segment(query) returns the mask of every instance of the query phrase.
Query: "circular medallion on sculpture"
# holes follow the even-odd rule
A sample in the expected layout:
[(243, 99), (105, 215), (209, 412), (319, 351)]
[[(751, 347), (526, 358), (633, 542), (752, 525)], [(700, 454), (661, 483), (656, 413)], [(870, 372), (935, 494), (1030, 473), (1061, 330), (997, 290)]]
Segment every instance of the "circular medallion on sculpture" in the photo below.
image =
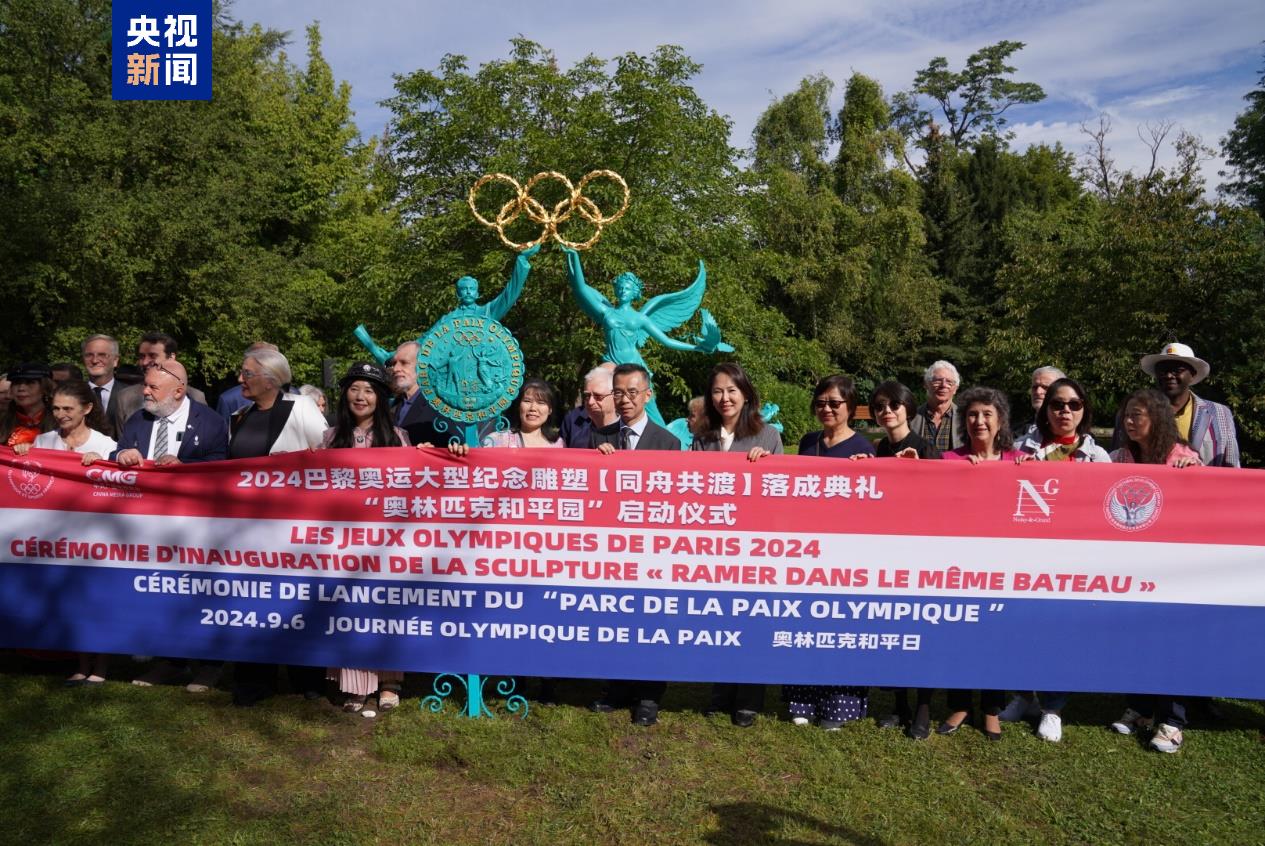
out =
[(438, 413), (455, 421), (473, 423), (485, 421), (502, 413), (516, 397), (523, 380), (523, 361), (520, 347), (508, 330), (497, 321), (487, 317), (463, 314), (458, 311), (447, 314), (419, 339), (419, 385), (424, 397)]

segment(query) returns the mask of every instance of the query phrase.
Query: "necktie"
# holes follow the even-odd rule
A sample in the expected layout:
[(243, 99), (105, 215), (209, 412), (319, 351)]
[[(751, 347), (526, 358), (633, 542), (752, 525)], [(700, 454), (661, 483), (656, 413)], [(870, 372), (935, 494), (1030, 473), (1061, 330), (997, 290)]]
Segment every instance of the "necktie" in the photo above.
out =
[(155, 446), (153, 458), (156, 460), (168, 454), (168, 429), (169, 423), (166, 418), (162, 418), (159, 423), (159, 426), (155, 442)]
[(97, 407), (101, 410), (104, 415), (105, 412), (105, 405), (103, 397), (103, 388), (100, 386), (94, 386), (92, 390), (95, 394)]
[(621, 427), (619, 435), (619, 450), (628, 450), (632, 449), (631, 436), (632, 431), (630, 427)]

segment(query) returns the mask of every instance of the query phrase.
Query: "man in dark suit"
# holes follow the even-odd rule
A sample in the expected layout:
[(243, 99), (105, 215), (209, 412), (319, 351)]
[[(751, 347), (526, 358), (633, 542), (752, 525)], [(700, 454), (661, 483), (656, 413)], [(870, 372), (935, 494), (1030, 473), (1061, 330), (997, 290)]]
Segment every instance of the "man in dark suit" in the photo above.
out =
[(680, 441), (666, 429), (650, 420), (645, 411), (645, 406), (654, 395), (646, 368), (638, 364), (620, 364), (615, 368), (612, 379), (612, 394), (619, 419), (614, 423), (593, 431), (590, 445), (609, 455), (619, 449), (658, 450), (681, 450)]
[[(159, 332), (149, 332), (142, 335), (137, 350), (137, 363), (143, 373), (155, 365), (175, 361), (178, 349), (177, 342), (172, 336)], [(120, 389), (114, 418), (115, 432), (121, 432), (127, 420), (141, 408), (143, 403), (143, 383)], [(206, 405), (206, 397), (200, 390), (186, 384), (186, 394), (193, 402)]]
[(393, 388), (398, 397), (394, 410), (395, 424), (406, 431), (413, 445), (429, 444), (433, 446), (442, 446), (448, 442), (450, 435), (457, 434), (455, 428), (446, 432), (440, 432), (435, 425), (440, 418), (423, 395), (418, 384), (417, 364), (419, 345), (414, 340), (399, 345), (389, 364)]
[[(619, 418), (615, 423), (592, 431), (591, 445), (604, 454), (611, 454), (618, 450), (664, 450), (681, 451), (680, 441), (666, 429), (651, 421), (644, 409), (653, 396), (648, 370), (639, 364), (619, 364), (613, 372), (612, 395)], [(603, 698), (590, 705), (593, 711), (606, 712), (635, 703), (632, 720), (635, 725), (650, 726), (656, 723), (660, 700), (666, 689), (666, 681), (611, 681)]]
[(568, 448), (589, 448), (592, 430), (615, 423), (618, 418), (611, 395), (614, 363), (604, 362), (585, 375), (582, 396), (582, 405), (568, 413), (561, 424), (561, 436)]
[[(101, 334), (89, 336), (81, 345), (81, 358), (91, 388), (108, 421), (113, 425), (118, 407), (118, 394), (125, 386), (116, 380), (115, 371), (120, 361), (118, 341), (110, 336)], [(111, 434), (117, 434), (117, 430), (112, 430)]]
[(170, 464), (222, 460), (228, 457), (228, 429), (222, 418), (206, 405), (191, 402), (186, 395), (187, 373), (178, 361), (171, 360), (147, 368), (143, 385), (143, 407), (127, 420), (118, 439), (118, 449), (110, 457), (122, 466), (136, 466), (151, 458), (158, 467)]

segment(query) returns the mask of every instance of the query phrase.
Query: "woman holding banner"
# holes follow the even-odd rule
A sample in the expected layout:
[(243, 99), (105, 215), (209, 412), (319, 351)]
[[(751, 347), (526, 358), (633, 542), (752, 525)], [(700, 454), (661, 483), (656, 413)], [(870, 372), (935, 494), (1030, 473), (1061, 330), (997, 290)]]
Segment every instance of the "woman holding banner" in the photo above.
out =
[[(1179, 468), (1200, 465), (1199, 456), (1180, 438), (1171, 402), (1156, 389), (1144, 389), (1134, 393), (1124, 403), (1121, 416), (1127, 440), (1126, 445), (1110, 453), (1113, 462), (1165, 465)], [(1148, 729), (1158, 721), (1149, 744), (1153, 750), (1168, 753), (1177, 753), (1183, 742), (1183, 731), (1187, 723), (1186, 703), (1184, 699), (1171, 696), (1145, 696), (1132, 694), (1127, 697), (1127, 706), (1123, 715), (1110, 726), (1120, 734), (1131, 735), (1137, 731)]]
[[(325, 431), (320, 446), (324, 449), (391, 447), (410, 446), (407, 434), (393, 424), (389, 403), (391, 394), (390, 382), (385, 372), (376, 364), (362, 362), (353, 364), (340, 382), (340, 394), (335, 415), (335, 425)], [(329, 668), (326, 680), (337, 682), (340, 692), (344, 694), (343, 711), (350, 713), (362, 713), (366, 716), (374, 716), (375, 712), (365, 708), (370, 696), (377, 693), (379, 710), (391, 710), (399, 705), (403, 675), (402, 671), (380, 671), (345, 668)]]
[[(247, 405), (234, 413), (230, 425), (229, 459), (253, 458), (319, 448), (327, 425), (313, 401), (306, 397), (284, 391), (293, 379), (287, 358), (275, 349), (251, 348), (244, 357), (238, 379)], [(247, 662), (236, 662), (233, 703), (240, 707), (250, 707), (273, 693), (276, 680), (276, 665)], [(288, 666), (287, 671), (293, 689), (311, 700), (321, 699), (325, 673), (318, 667)], [(209, 672), (195, 677), (194, 682), (215, 681)]]
[[(1036, 417), (1035, 427), (1019, 441), (1018, 448), (1022, 454), (1016, 461), (1110, 462), (1107, 452), (1095, 443), (1090, 430), (1092, 419), (1092, 405), (1082, 386), (1073, 379), (1061, 377), (1047, 387)], [(1014, 697), (999, 716), (1003, 722), (1016, 722), (1027, 717), (1039, 718), (1036, 732), (1038, 737), (1051, 742), (1060, 742), (1062, 737), (1061, 713), (1070, 695), (1063, 691), (1039, 692), (1040, 707), (1030, 698), (1021, 694)]]
[[(751, 463), (769, 455), (784, 453), (780, 433), (773, 427), (766, 424), (761, 415), (758, 393), (744, 370), (737, 363), (722, 363), (713, 368), (704, 400), (704, 421), (691, 445), (691, 451), (706, 451), (740, 453)], [(764, 686), (760, 684), (717, 683), (713, 685), (710, 704), (704, 714), (730, 713), (732, 725), (744, 728), (751, 727), (764, 704)]]
[[(88, 384), (80, 379), (59, 383), (53, 392), (51, 406), (51, 417), (57, 428), (37, 436), (33, 443), (20, 444), (14, 447), (15, 454), (24, 455), (33, 448), (76, 452), (81, 454), (83, 465), (89, 465), (111, 454), (117, 447), (116, 442), (105, 433), (109, 425)], [(97, 653), (78, 653), (78, 670), (64, 681), (67, 686), (98, 685), (105, 681), (109, 655)]]
[[(538, 378), (528, 378), (524, 382), (516, 398), (507, 411), (508, 429), (491, 433), (482, 439), (481, 446), (491, 448), (564, 448), (566, 444), (560, 433), (559, 419), (560, 411), (556, 393), (550, 383)], [(555, 678), (542, 678), (537, 700), (544, 704), (556, 704)], [(450, 453), (458, 457), (467, 455), (470, 447), (463, 443), (451, 441), (447, 445)]]
[[(948, 460), (967, 460), (973, 465), (994, 461), (1014, 461), (1023, 454), (1014, 448), (1009, 416), (1009, 404), (1002, 392), (986, 387), (974, 387), (963, 393), (959, 400), (959, 423), (965, 443), (962, 447), (943, 453), (942, 458)], [(956, 732), (970, 717), (972, 702), (972, 692), (968, 690), (949, 690), (947, 698), (951, 714), (935, 729), (938, 734), (947, 735)], [(983, 716), (983, 732), (989, 740), (1001, 740), (1001, 727), (999, 715), (1005, 702), (1005, 690), (981, 690), (980, 695), (980, 706)]]
[[(856, 412), (857, 396), (853, 380), (841, 373), (823, 378), (815, 387), (811, 407), (823, 427), (820, 431), (808, 433), (800, 440), (798, 455), (837, 458), (850, 458), (859, 454), (874, 455), (874, 448), (866, 437), (854, 431), (849, 425)], [(868, 687), (858, 686), (783, 685), (783, 695), (795, 725), (810, 725), (815, 718), (822, 728), (829, 731), (838, 730), (844, 723), (860, 719), (865, 715), (868, 697)]]
[[(916, 403), (913, 393), (899, 381), (888, 380), (879, 384), (871, 394), (870, 409), (872, 416), (886, 430), (886, 435), (876, 444), (876, 456), (909, 459), (940, 459), (940, 451), (910, 428), (909, 422), (916, 414)], [(930, 705), (932, 689), (915, 688), (916, 708), (911, 712), (907, 688), (895, 688), (894, 693), (894, 711), (877, 718), (878, 726), (885, 728), (906, 727), (906, 736), (916, 740), (924, 740), (930, 736)], [(855, 460), (870, 458), (865, 452), (850, 457)]]

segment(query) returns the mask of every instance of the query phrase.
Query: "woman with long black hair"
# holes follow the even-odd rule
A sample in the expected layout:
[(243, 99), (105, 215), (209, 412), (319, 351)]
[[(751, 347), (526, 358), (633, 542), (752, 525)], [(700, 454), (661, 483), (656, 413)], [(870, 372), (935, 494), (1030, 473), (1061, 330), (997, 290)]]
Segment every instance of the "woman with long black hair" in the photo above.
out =
[[(340, 394), (335, 415), (335, 425), (325, 431), (321, 445), (323, 449), (390, 447), (410, 446), (407, 434), (394, 425), (389, 404), (391, 387), (386, 373), (376, 364), (361, 362), (352, 365), (340, 383)], [(347, 668), (330, 668), (327, 673), (328, 680), (337, 682), (344, 697), (343, 710), (349, 713), (363, 713), (368, 716), (375, 712), (364, 710), (369, 697), (377, 693), (379, 710), (391, 710), (399, 705), (403, 673), (399, 671), (381, 671)]]

